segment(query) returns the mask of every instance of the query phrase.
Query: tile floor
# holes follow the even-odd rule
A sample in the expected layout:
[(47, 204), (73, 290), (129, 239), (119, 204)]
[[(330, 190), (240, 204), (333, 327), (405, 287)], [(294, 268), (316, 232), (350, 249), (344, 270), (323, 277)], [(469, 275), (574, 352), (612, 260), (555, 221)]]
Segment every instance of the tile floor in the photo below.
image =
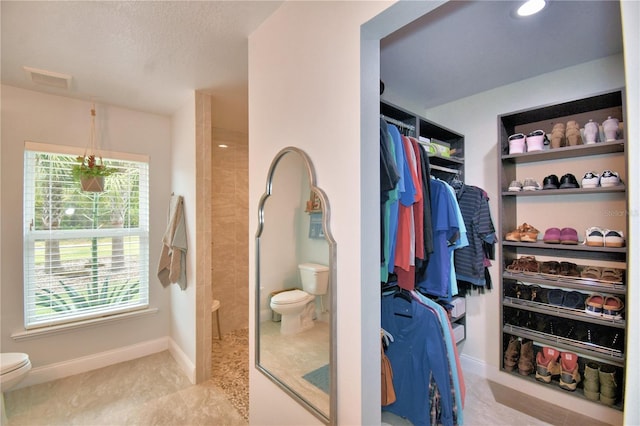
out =
[[(223, 342), (215, 341), (213, 351), (218, 359), (226, 359), (227, 366), (213, 364), (213, 371), (219, 377), (198, 385), (191, 385), (167, 351), (62, 379), (9, 392), (5, 396), (8, 419), (7, 426), (30, 425), (76, 425), (91, 426), (110, 425), (248, 425), (248, 353), (246, 329), (225, 335)], [(469, 372), (465, 372), (467, 393), (464, 415), (466, 425), (600, 425), (594, 420), (526, 396)], [(382, 423), (386, 425), (411, 425), (404, 419), (383, 411)], [(509, 407), (517, 407), (520, 411)]]

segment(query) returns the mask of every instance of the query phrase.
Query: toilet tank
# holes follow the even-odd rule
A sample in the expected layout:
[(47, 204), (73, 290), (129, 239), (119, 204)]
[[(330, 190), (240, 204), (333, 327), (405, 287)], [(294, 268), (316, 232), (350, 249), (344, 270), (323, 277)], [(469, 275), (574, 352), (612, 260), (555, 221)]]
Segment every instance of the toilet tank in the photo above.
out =
[(303, 290), (310, 294), (317, 295), (322, 295), (326, 294), (328, 286), (329, 270), (329, 266), (313, 263), (305, 263), (298, 265), (303, 289)]

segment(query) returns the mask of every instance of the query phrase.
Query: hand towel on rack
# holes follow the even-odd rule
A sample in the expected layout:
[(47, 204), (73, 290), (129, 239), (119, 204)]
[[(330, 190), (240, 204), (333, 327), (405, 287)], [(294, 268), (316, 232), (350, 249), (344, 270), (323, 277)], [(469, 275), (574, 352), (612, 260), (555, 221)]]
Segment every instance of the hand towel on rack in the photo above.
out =
[(168, 226), (162, 239), (163, 245), (159, 261), (157, 275), (162, 285), (165, 287), (172, 283), (177, 283), (183, 291), (187, 287), (186, 271), (186, 262), (187, 242), (186, 229), (184, 215), (184, 201), (182, 196), (172, 196), (169, 212), (169, 219)]

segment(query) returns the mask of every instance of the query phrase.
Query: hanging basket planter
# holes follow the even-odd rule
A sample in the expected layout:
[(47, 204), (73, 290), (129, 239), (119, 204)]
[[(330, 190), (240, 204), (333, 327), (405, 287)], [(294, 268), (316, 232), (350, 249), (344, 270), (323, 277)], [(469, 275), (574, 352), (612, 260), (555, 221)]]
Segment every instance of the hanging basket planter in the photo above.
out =
[[(73, 177), (81, 183), (81, 187), (83, 191), (92, 192), (104, 192), (105, 177), (117, 172), (117, 168), (108, 167), (104, 164), (101, 156), (94, 153), (99, 151), (96, 141), (95, 126), (95, 107), (91, 108), (91, 127), (89, 143), (83, 155), (76, 158), (77, 164), (73, 166), (72, 171)], [(91, 152), (87, 155), (87, 151)]]
[(85, 177), (80, 179), (81, 187), (83, 191), (90, 192), (104, 192), (104, 176), (95, 176), (93, 177)]

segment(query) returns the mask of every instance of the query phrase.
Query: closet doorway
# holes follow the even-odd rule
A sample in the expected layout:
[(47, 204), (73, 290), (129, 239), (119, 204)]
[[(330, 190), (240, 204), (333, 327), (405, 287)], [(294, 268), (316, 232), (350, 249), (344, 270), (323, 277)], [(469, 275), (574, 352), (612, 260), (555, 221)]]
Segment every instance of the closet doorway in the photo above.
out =
[[(497, 115), (538, 105), (578, 98), (624, 85), (623, 51), (619, 2), (549, 2), (538, 18), (528, 21), (514, 17), (513, 9), (521, 2), (448, 2), (380, 40), (380, 76), (386, 87), (382, 99), (465, 135), (465, 182), (485, 188), (489, 192), (494, 220), (498, 223), (498, 181), (496, 168), (497, 148)], [(495, 342), (499, 341), (500, 325), (499, 313), (500, 288), (497, 282), (493, 292), (467, 298), (467, 312), (473, 315), (465, 342), (460, 346), (462, 359), (479, 361), (475, 366), (484, 371), (498, 370), (502, 354)], [(616, 71), (613, 82), (589, 80), (588, 84), (576, 84), (576, 80), (598, 67), (610, 67)], [(478, 99), (486, 99), (480, 95), (491, 92), (497, 94), (490, 104), (473, 104)], [(492, 265), (491, 274), (498, 281), (498, 265)], [(531, 92), (521, 89), (531, 81)], [(599, 31), (584, 31), (595, 27)]]

